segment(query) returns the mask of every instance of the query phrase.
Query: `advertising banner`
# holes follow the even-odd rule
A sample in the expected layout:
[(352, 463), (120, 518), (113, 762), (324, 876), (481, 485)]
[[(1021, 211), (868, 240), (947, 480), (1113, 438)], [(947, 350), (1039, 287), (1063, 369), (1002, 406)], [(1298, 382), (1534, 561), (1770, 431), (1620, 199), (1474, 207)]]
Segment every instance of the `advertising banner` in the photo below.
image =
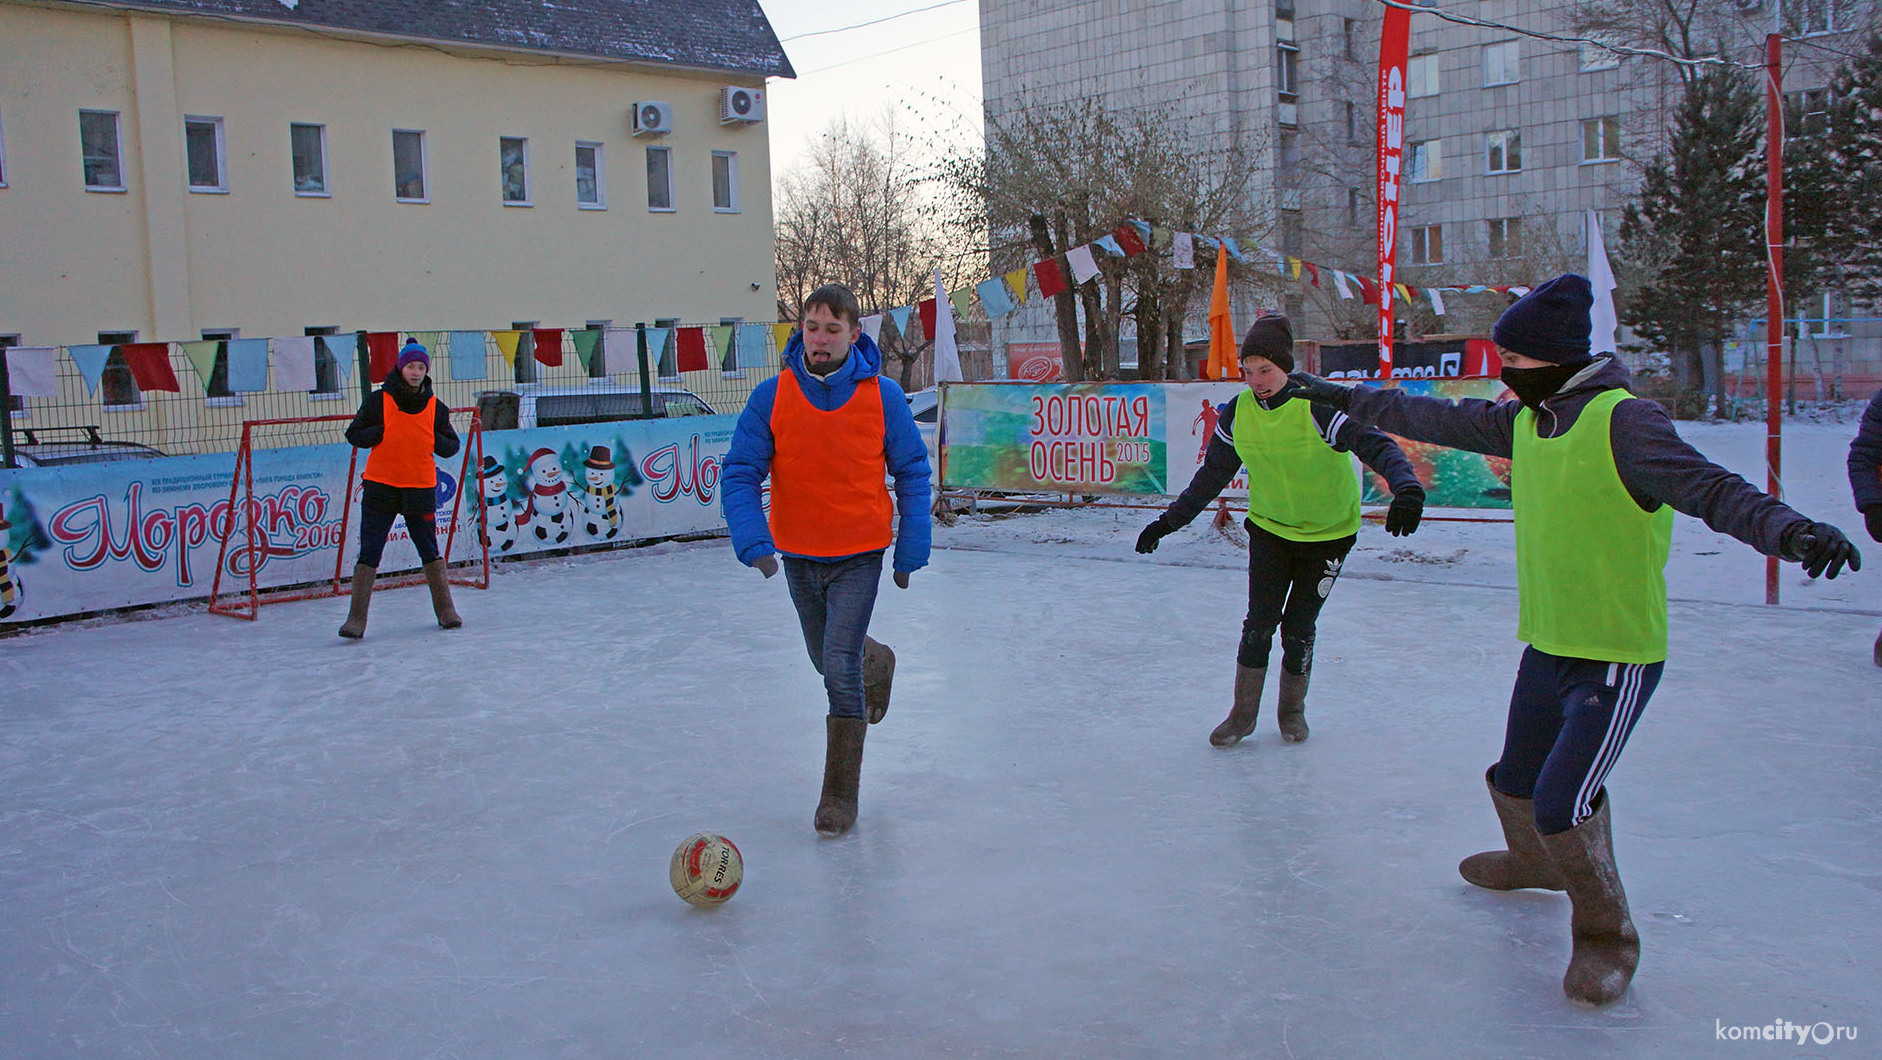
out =
[[(0, 471), (0, 622), (16, 622), (209, 595), (223, 538), (229, 538), (222, 588), (246, 587), (251, 562), (261, 588), (320, 581), (350, 563), (358, 543), (360, 483), (355, 479), (350, 525), (341, 528), (350, 446), (331, 445), (254, 449), (254, 504), (229, 506), (234, 453)], [(441, 550), (454, 512), (463, 504), (450, 559), (461, 562), (479, 554), (479, 505), (486, 509), (491, 557), (706, 531), (724, 526), (718, 500), (719, 470), (737, 418), (722, 415), (485, 432), (482, 461), (461, 484), (462, 455), (439, 461), (438, 527)], [(418, 568), (418, 558), (401, 521), (394, 529), (379, 569), (388, 572)], [(248, 548), (250, 525), (258, 528), (259, 549)]]
[(1064, 379), (1062, 349), (1059, 342), (1019, 342), (1008, 344), (1008, 374), (1011, 379), (1032, 382), (1050, 382)]
[(1404, 137), (1404, 116), (1410, 29), (1410, 11), (1390, 6), (1384, 12), (1378, 71), (1377, 249), (1380, 286), (1378, 302), (1378, 369), (1380, 376), (1392, 375), (1394, 327), (1393, 303), (1399, 198)]

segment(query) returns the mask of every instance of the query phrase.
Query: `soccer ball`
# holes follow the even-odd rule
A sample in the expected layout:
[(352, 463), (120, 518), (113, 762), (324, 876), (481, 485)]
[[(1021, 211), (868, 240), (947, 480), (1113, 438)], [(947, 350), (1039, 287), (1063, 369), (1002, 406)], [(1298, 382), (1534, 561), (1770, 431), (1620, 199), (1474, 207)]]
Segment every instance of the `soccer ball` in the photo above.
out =
[(739, 890), (743, 874), (742, 857), (738, 849), (729, 839), (713, 833), (701, 832), (688, 837), (676, 849), (670, 862), (670, 882), (678, 897), (699, 908), (712, 908), (730, 899)]

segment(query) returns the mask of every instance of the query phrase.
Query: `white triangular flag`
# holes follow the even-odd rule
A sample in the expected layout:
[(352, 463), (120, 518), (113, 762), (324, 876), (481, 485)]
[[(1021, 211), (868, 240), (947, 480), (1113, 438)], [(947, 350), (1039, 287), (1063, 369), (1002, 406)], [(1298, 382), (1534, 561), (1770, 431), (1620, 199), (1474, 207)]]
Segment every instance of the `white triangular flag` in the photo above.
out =
[(943, 286), (938, 266), (934, 272), (934, 281), (936, 305), (933, 345), (934, 378), (936, 382), (962, 381), (964, 377), (959, 358), (953, 310), (948, 294)]
[(860, 325), (864, 333), (868, 335), (872, 342), (880, 342), (880, 335), (884, 315), (879, 313), (861, 318)]
[(1347, 274), (1339, 270), (1333, 270), (1333, 276), (1335, 284), (1342, 299), (1351, 300), (1354, 296), (1347, 282)]
[(1440, 290), (1436, 288), (1425, 288), (1426, 292), (1435, 315), (1442, 316), (1446, 313), (1444, 302)]
[(1591, 312), (1591, 353), (1613, 353), (1617, 352), (1616, 333), (1618, 321), (1612, 293), (1617, 287), (1605, 249), (1598, 216), (1592, 209), (1587, 212), (1588, 252), (1588, 276), (1593, 294), (1594, 302)]

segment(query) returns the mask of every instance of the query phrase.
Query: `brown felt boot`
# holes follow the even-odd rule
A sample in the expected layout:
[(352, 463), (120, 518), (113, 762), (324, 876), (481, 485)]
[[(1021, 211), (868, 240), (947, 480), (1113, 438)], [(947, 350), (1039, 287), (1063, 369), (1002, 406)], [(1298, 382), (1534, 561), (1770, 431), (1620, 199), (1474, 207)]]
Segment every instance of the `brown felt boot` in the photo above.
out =
[(1879, 632), (1873, 648), (1873, 661), (1876, 666), (1882, 667), (1882, 632)]
[(1210, 736), (1211, 745), (1223, 748), (1233, 747), (1252, 732), (1256, 724), (1267, 668), (1248, 668), (1237, 663), (1232, 708), (1227, 718), (1216, 727)]
[(1304, 742), (1308, 737), (1309, 731), (1304, 719), (1305, 698), (1309, 684), (1311, 672), (1297, 675), (1287, 671), (1284, 666), (1280, 676), (1277, 720), (1284, 741), (1290, 743)]
[(888, 710), (896, 661), (895, 653), (887, 646), (866, 636), (863, 669), (863, 689), (868, 722), (874, 724), (880, 722)]
[(814, 827), (819, 834), (826, 836), (842, 835), (852, 828), (857, 816), (860, 769), (868, 724), (864, 719), (827, 716), (827, 739), (826, 766), (821, 799), (814, 818)]
[(446, 562), (441, 558), (424, 565), (424, 572), (438, 624), (444, 629), (454, 629), (462, 626), (462, 619), (455, 610), (447, 577)]
[(1627, 990), (1639, 961), (1640, 946), (1614, 860), (1606, 789), (1596, 793), (1594, 813), (1577, 826), (1565, 832), (1540, 837), (1540, 841), (1563, 879), (1572, 904), (1573, 956), (1563, 979), (1564, 993), (1571, 999), (1593, 1005), (1606, 1005), (1621, 998)]
[(338, 631), (340, 637), (350, 639), (362, 639), (367, 623), (369, 606), (376, 575), (376, 568), (356, 563), (351, 583), (351, 597), (348, 617)]
[(1473, 854), (1459, 864), (1460, 875), (1468, 882), (1479, 887), (1497, 890), (1532, 888), (1560, 891), (1564, 889), (1563, 880), (1543, 847), (1535, 825), (1532, 800), (1519, 798), (1498, 791), (1493, 785), (1494, 765), (1486, 774), (1486, 783), (1505, 837), (1507, 849)]

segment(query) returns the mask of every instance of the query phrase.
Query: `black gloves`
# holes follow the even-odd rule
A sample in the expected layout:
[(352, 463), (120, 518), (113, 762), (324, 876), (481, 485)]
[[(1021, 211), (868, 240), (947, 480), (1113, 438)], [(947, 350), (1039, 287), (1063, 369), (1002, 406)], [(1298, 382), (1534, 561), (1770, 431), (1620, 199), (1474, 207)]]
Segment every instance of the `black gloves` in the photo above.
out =
[(1784, 558), (1803, 564), (1806, 572), (1811, 578), (1825, 577), (1833, 580), (1846, 564), (1852, 572), (1860, 570), (1862, 558), (1856, 548), (1839, 529), (1827, 523), (1813, 522), (1806, 524), (1798, 524), (1785, 532), (1782, 544)]
[(1334, 383), (1303, 371), (1296, 371), (1289, 374), (1289, 379), (1300, 388), (1296, 393), (1312, 402), (1329, 406), (1342, 411), (1348, 408), (1352, 392), (1350, 387)]
[(1864, 514), (1867, 531), (1873, 540), (1882, 543), (1882, 505), (1876, 505), (1865, 510)]
[(752, 566), (757, 569), (768, 579), (774, 576), (778, 572), (779, 566), (776, 556), (768, 554), (752, 562)]
[(1154, 552), (1158, 547), (1162, 538), (1174, 532), (1174, 528), (1170, 527), (1161, 515), (1144, 528), (1136, 542), (1135, 551), (1140, 554), (1148, 554)]
[(1420, 523), (1424, 504), (1424, 493), (1418, 490), (1406, 489), (1395, 494), (1388, 508), (1384, 525), (1389, 534), (1396, 537), (1409, 535), (1417, 530)]
[(893, 572), (893, 580), (895, 585), (901, 589), (908, 589), (910, 581), (910, 572), (900, 571), (898, 570)]

